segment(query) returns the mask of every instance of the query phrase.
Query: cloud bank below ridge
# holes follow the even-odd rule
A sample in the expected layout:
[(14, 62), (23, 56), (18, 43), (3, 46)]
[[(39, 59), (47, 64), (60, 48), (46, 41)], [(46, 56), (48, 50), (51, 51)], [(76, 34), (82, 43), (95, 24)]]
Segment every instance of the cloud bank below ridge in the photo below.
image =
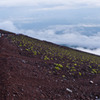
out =
[[(1, 22), (0, 25), (1, 29), (3, 29), (17, 33), (22, 33), (31, 37), (33, 37), (39, 39), (48, 41), (58, 44), (63, 44), (73, 46), (77, 46), (77, 49), (88, 52), (93, 53), (99, 55), (100, 55), (100, 32), (94, 34), (89, 36), (87, 35), (82, 34), (79, 32), (75, 30), (75, 28), (76, 26), (81, 27), (91, 27), (95, 26), (96, 27), (100, 27), (100, 25), (83, 25), (85, 24), (81, 25), (60, 25), (47, 27), (46, 29), (38, 30), (39, 31), (34, 30), (30, 30), (18, 29), (14, 23), (10, 21), (3, 21), (5, 22)], [(88, 49), (84, 49), (84, 47), (86, 48)], [(93, 49), (95, 50), (90, 50)]]

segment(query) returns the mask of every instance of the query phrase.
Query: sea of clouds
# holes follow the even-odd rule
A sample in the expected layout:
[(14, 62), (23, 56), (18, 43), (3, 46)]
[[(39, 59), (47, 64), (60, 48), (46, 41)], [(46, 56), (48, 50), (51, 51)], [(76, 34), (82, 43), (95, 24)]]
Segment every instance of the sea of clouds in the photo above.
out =
[(72, 46), (70, 47), (74, 46), (77, 49), (83, 51), (91, 53), (98, 55), (100, 55), (100, 32), (98, 32), (94, 34), (91, 35), (81, 34), (82, 33), (74, 29), (77, 27), (100, 27), (100, 25), (88, 25), (82, 24), (78, 25), (80, 24), (76, 25), (58, 25), (50, 26), (46, 28), (38, 30), (34, 30), (30, 29), (26, 30), (24, 29), (20, 29), (11, 21), (2, 21), (1, 23), (0, 21), (0, 25), (1, 29), (3, 29), (13, 32), (18, 33), (16, 34), (22, 33), (31, 37), (37, 38), (37, 39), (49, 41), (57, 44), (63, 44), (67, 46)]

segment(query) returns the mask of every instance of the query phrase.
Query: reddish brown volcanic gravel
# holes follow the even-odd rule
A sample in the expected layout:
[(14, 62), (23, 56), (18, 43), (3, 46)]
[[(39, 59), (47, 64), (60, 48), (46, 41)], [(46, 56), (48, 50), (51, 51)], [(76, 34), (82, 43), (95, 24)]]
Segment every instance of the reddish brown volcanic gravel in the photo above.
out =
[(78, 78), (72, 77), (69, 79), (62, 77), (58, 76), (60, 75), (52, 74), (48, 73), (49, 71), (48, 67), (50, 66), (52, 62), (49, 61), (48, 64), (45, 64), (44, 61), (37, 57), (36, 56), (32, 58), (32, 57), (25, 56), (20, 55), (19, 50), (16, 45), (13, 44), (5, 38), (0, 38), (0, 100), (96, 100), (96, 98), (100, 98), (100, 74), (95, 75), (90, 77), (89, 76), (79, 77)]

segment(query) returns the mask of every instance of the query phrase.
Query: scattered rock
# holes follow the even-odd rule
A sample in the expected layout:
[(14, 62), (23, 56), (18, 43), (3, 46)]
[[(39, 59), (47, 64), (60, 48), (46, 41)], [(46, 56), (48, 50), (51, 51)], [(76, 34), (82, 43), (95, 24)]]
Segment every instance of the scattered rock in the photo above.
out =
[(24, 63), (26, 63), (26, 61), (24, 60), (21, 61)]
[(95, 82), (91, 81), (89, 82), (92, 84)]
[(94, 84), (97, 86), (99, 84)]
[(65, 89), (69, 92), (72, 93), (72, 90), (68, 88)]
[(13, 94), (14, 97), (17, 95)]
[(100, 99), (97, 95), (95, 98), (96, 100), (100, 100)]

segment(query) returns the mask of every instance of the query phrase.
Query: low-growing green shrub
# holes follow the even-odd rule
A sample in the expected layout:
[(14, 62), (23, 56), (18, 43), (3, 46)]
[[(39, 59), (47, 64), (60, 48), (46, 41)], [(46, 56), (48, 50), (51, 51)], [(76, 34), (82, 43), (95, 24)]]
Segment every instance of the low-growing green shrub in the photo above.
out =
[(46, 56), (45, 55), (44, 60), (51, 60)]
[(60, 64), (56, 64), (55, 62), (56, 67), (58, 67), (62, 68), (64, 67)]
[(60, 68), (59, 67), (55, 67), (56, 70), (60, 70)]
[(82, 74), (80, 71), (79, 73), (80, 77)]

